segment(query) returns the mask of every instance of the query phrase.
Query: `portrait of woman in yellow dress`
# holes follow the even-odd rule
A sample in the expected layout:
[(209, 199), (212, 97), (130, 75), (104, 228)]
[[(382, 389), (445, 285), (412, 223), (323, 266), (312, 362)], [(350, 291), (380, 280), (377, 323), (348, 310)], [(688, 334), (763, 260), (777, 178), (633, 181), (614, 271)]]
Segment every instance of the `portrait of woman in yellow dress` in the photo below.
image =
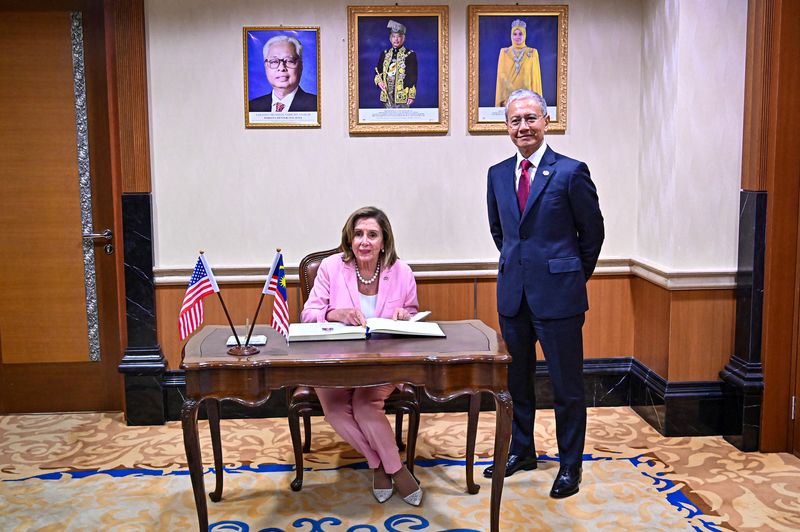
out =
[(517, 19), (512, 22), (511, 33), (511, 46), (500, 49), (497, 70), (496, 93), (495, 103), (496, 107), (503, 107), (507, 98), (514, 90), (523, 88), (542, 94), (542, 86), (539, 56), (537, 49), (528, 47), (526, 43), (526, 29), (527, 25), (524, 21)]

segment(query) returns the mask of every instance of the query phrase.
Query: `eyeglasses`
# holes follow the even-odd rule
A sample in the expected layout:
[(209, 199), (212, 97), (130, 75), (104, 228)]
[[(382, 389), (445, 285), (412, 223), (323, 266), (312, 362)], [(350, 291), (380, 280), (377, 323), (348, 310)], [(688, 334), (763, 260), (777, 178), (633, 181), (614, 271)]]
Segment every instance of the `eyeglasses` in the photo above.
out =
[(285, 68), (290, 69), (296, 69), (299, 63), (299, 58), (295, 57), (280, 59), (274, 58), (265, 60), (265, 62), (269, 68), (274, 70), (279, 68), (282, 63)]
[(528, 115), (523, 117), (517, 116), (511, 118), (508, 122), (509, 126), (513, 129), (517, 129), (521, 127), (523, 120), (529, 127), (533, 127), (538, 120), (542, 118), (542, 116), (532, 115)]

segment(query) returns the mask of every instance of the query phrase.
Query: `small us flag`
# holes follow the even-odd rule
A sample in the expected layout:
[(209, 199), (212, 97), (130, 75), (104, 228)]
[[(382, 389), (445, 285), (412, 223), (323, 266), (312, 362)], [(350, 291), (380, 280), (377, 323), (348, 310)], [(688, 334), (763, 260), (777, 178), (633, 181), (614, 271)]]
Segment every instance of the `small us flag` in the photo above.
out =
[(204, 316), (204, 308), (202, 299), (206, 296), (219, 291), (219, 289), (211, 269), (205, 259), (202, 253), (199, 257), (189, 283), (179, 315), (179, 327), (181, 340), (186, 339), (190, 335), (202, 324)]
[(286, 338), (288, 338), (289, 317), (288, 310), (288, 299), (286, 287), (285, 271), (282, 254), (278, 252), (275, 257), (264, 287), (262, 293), (266, 295), (273, 295), (274, 299), (273, 304), (272, 327)]

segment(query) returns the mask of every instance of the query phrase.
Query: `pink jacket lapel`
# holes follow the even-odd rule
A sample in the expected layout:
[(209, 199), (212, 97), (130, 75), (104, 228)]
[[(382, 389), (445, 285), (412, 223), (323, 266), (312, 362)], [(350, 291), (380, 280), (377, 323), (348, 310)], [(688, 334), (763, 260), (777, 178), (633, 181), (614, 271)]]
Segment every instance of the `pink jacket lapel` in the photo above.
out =
[(360, 299), (358, 289), (358, 283), (356, 278), (354, 261), (353, 263), (345, 263), (341, 271), (342, 281), (347, 288), (351, 300), (352, 308), (361, 310)]
[(389, 290), (393, 284), (392, 281), (394, 277), (393, 268), (390, 267), (380, 273), (380, 277), (378, 291), (378, 297), (376, 303), (376, 316), (383, 316)]

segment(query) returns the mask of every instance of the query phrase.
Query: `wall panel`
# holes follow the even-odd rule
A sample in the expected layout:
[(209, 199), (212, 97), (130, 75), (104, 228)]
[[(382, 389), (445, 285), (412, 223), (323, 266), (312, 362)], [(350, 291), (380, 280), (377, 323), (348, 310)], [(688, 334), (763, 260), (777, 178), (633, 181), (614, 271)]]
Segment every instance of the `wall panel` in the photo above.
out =
[(476, 283), (476, 317), (494, 329), (500, 331), (498, 315), (497, 314), (497, 306), (496, 279), (478, 279)]
[(733, 349), (735, 319), (735, 296), (732, 290), (718, 291), (698, 290), (700, 291), (671, 291), (670, 348), (668, 374), (664, 376), (670, 381), (718, 381), (720, 371), (729, 360)]
[(627, 276), (599, 276), (591, 279), (588, 285), (589, 307), (584, 328), (585, 358), (600, 358), (626, 356), (633, 356), (634, 350), (634, 322), (633, 301), (631, 289), (631, 278)]
[(633, 278), (631, 282), (631, 292), (633, 301), (634, 323), (634, 356), (646, 366), (664, 378), (668, 375), (670, 304), (669, 291), (668, 291), (640, 278)]
[(428, 310), (432, 312), (430, 319), (435, 321), (474, 319), (475, 315), (474, 306), (474, 280), (470, 279), (457, 280), (418, 280), (417, 287), (420, 310)]
[[(734, 303), (734, 290), (667, 290), (641, 278), (628, 275), (595, 276), (589, 283), (590, 308), (584, 329), (585, 354), (587, 359), (598, 358), (633, 357), (668, 381), (715, 381), (733, 351)], [(432, 310), (431, 320), (479, 319), (499, 331), (496, 309), (496, 281), (490, 278), (418, 279), (418, 296), (421, 310)], [(159, 339), (171, 370), (179, 367), (181, 343), (178, 338), (177, 316), (186, 286), (158, 285), (156, 289)], [(222, 293), (234, 321), (238, 324), (251, 319), (260, 295), (261, 283), (222, 285)], [(206, 298), (206, 323), (213, 324), (225, 323), (224, 315), (216, 295)], [(288, 284), (291, 321), (299, 321), (300, 308), (299, 287), (295, 281)], [(267, 296), (259, 316), (259, 323), (270, 323), (272, 298)], [(541, 351), (537, 349), (538, 359), (543, 360)]]

